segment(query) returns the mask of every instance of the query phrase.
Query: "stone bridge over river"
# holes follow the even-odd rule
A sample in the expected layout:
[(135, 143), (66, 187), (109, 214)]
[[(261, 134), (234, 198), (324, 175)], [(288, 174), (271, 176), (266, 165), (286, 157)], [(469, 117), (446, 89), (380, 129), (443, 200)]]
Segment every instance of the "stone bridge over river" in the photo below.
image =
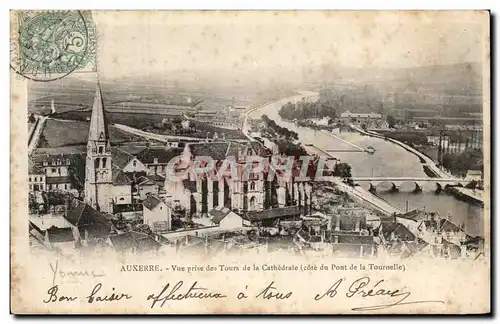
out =
[(389, 190), (395, 192), (399, 191), (400, 187), (407, 184), (412, 184), (414, 187), (413, 192), (421, 192), (424, 184), (435, 183), (437, 193), (441, 192), (446, 186), (458, 186), (462, 187), (471, 182), (469, 180), (450, 178), (439, 178), (417, 177), (353, 177), (352, 180), (354, 184), (365, 183), (369, 183), (370, 187), (369, 192), (376, 192), (378, 188), (384, 187), (387, 188), (387, 183), (389, 186)]
[(390, 191), (399, 191), (399, 189), (403, 184), (410, 183), (414, 184), (414, 192), (422, 192), (422, 185), (425, 183), (436, 183), (436, 192), (440, 192), (444, 187), (449, 186), (463, 186), (471, 182), (468, 180), (449, 178), (434, 178), (402, 177), (353, 177), (352, 179), (353, 183), (368, 182), (370, 185), (369, 191), (376, 192), (377, 188), (382, 186), (382, 184), (390, 184), (391, 188)]

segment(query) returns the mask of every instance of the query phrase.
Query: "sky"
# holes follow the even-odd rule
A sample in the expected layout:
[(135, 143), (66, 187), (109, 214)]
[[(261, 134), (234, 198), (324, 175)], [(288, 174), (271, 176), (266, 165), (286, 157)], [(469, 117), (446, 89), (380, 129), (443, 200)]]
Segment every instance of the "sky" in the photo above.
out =
[(260, 71), (267, 68), (300, 69), (324, 64), (346, 67), (408, 67), (465, 62), (481, 62), (487, 53), (488, 27), (488, 16), (479, 12), (434, 12), (429, 13), (415, 12), (293, 12), (167, 12), (99, 11), (92, 14), (98, 30), (99, 73), (106, 77), (118, 77), (128, 75), (159, 73), (180, 70), (212, 70), (222, 73)]

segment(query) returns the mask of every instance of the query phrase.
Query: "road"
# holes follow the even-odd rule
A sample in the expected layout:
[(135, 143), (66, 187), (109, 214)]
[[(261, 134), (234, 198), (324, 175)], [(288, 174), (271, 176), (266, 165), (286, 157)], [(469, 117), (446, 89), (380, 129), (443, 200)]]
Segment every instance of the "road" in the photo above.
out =
[[(154, 140), (165, 143), (170, 141), (170, 142), (179, 140), (190, 141), (202, 141), (207, 139), (205, 138), (201, 138), (185, 136), (167, 135), (159, 134), (143, 131), (142, 130), (125, 125), (121, 124), (112, 124), (117, 128), (123, 131), (139, 136), (149, 139)], [(238, 142), (243, 142), (247, 140), (235, 139), (231, 141)]]
[(412, 177), (352, 177), (353, 182), (370, 182), (389, 181), (393, 181), (397, 182), (402, 181), (428, 182), (445, 183), (452, 183), (456, 184), (460, 183), (465, 184), (469, 183), (470, 181), (462, 179), (446, 178)]
[(369, 204), (373, 208), (378, 210), (386, 215), (400, 214), (404, 214), (404, 211), (391, 205), (363, 188), (358, 186), (353, 187), (343, 182), (341, 178), (333, 177), (329, 177), (331, 182), (335, 184), (339, 189), (355, 198)]
[(142, 131), (142, 130), (125, 125), (119, 124), (114, 124), (115, 127), (126, 132), (139, 136), (149, 139), (150, 139), (162, 142), (166, 142), (176, 140), (194, 140), (192, 141), (201, 140), (205, 140), (205, 138), (199, 138), (183, 136), (175, 136), (158, 134)]
[(39, 116), (35, 126), (31, 134), (29, 134), (28, 141), (28, 155), (30, 155), (34, 149), (38, 146), (39, 140), (42, 133), (42, 131), (45, 125), (45, 123), (48, 118), (47, 116)]

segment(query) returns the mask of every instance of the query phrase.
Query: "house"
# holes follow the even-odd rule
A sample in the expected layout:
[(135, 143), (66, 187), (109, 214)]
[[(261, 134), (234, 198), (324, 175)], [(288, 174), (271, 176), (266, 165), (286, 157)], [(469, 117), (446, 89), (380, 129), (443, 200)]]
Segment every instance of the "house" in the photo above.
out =
[(275, 208), (259, 211), (248, 212), (242, 215), (242, 218), (247, 221), (253, 226), (273, 227), (277, 225), (281, 221), (293, 221), (300, 220), (301, 212), (299, 207), (295, 206), (288, 206), (290, 207)]
[(373, 235), (372, 229), (367, 226), (366, 214), (361, 210), (350, 208), (340, 208), (337, 213), (330, 216), (329, 232), (326, 239), (331, 243), (333, 254), (345, 257), (374, 257), (377, 253), (375, 237)]
[(148, 235), (144, 233), (135, 231), (130, 231), (128, 232), (109, 236), (106, 242), (117, 252), (124, 254), (131, 254), (149, 252), (156, 253), (161, 245), (160, 243)]
[(377, 113), (353, 113), (348, 110), (340, 114), (340, 119), (346, 122), (362, 123), (369, 122), (373, 122), (382, 121), (382, 115)]
[(336, 233), (332, 233), (331, 241), (333, 254), (345, 257), (373, 257), (377, 255), (377, 250), (374, 238), (374, 236), (370, 235), (361, 235), (346, 233), (338, 232)]
[(186, 235), (184, 238), (176, 241), (176, 249), (177, 253), (184, 255), (189, 255), (189, 254), (198, 256), (201, 255), (209, 255), (213, 256), (221, 254), (226, 251), (229, 243), (223, 240), (212, 239), (207, 236), (202, 237), (198, 236)]
[(468, 170), (466, 175), (465, 179), (469, 181), (474, 181), (479, 182), (483, 180), (483, 172), (480, 170)]
[(328, 126), (331, 122), (331, 117), (327, 116), (324, 117), (320, 119), (311, 119), (311, 122), (316, 125), (319, 126)]
[(35, 189), (42, 191), (57, 190), (67, 191), (75, 193), (74, 189), (71, 182), (70, 171), (71, 162), (74, 154), (61, 153), (57, 154), (49, 153), (51, 154), (35, 154), (30, 157), (29, 164), (29, 181), (32, 185), (33, 191), (37, 191)]
[(29, 158), (28, 162), (28, 166), (29, 170), (28, 175), (28, 180), (29, 192), (31, 192), (44, 191), (46, 183), (45, 174), (44, 170), (34, 163)]
[(64, 254), (70, 254), (74, 251), (77, 246), (77, 241), (74, 234), (72, 228), (60, 228), (52, 226), (45, 231), (44, 241), (44, 245), (49, 248), (57, 250)]
[(395, 241), (412, 242), (416, 240), (416, 236), (404, 225), (394, 220), (385, 221), (384, 219), (381, 223), (379, 230), (379, 236), (382, 240), (382, 242), (390, 242)]
[[(64, 231), (64, 237), (69, 237), (67, 231), (71, 232), (73, 237), (72, 241), (75, 241), (75, 237), (73, 231), (73, 225), (66, 220), (62, 215), (49, 215), (39, 216), (29, 215), (29, 233), (39, 241), (43, 243), (46, 247), (52, 248), (53, 247), (52, 243), (58, 243), (61, 241), (58, 237), (58, 231)], [(52, 235), (48, 235), (47, 232), (50, 228), (51, 232)]]
[(248, 224), (248, 221), (246, 221), (239, 215), (233, 212), (226, 207), (217, 206), (209, 212), (209, 217), (211, 217), (211, 222), (219, 226), (219, 229), (224, 230), (232, 230), (242, 228), (244, 224)]
[(167, 205), (165, 201), (154, 195), (150, 195), (143, 203), (143, 210), (144, 224), (147, 224), (153, 232), (158, 233), (167, 232), (171, 230), (172, 226), (172, 211), (171, 206)]
[(147, 173), (149, 168), (143, 163), (135, 156), (124, 149), (119, 147), (111, 147), (112, 162), (114, 166), (119, 169), (126, 173), (140, 173), (142, 172)]
[(165, 193), (164, 186), (165, 181), (165, 177), (157, 174), (149, 174), (138, 177), (136, 181), (137, 185), (136, 184), (137, 190), (137, 195), (136, 199), (143, 201), (151, 194), (160, 196)]
[(182, 148), (170, 147), (166, 147), (163, 146), (159, 147), (148, 147), (144, 149), (144, 150), (137, 154), (137, 158), (147, 169), (150, 174), (155, 174), (165, 176), (169, 162), (182, 154), (183, 150)]
[[(305, 244), (313, 249), (318, 250), (324, 247), (323, 243), (325, 238), (321, 235), (316, 234), (312, 236), (310, 230), (309, 232), (301, 228), (294, 236), (298, 239), (300, 243)], [(315, 232), (318, 233), (320, 232)]]
[(112, 231), (113, 227), (111, 221), (102, 213), (98, 211), (83, 201), (74, 198), (66, 202), (66, 212), (64, 216), (65, 220), (71, 225), (76, 240), (100, 239), (104, 239), (108, 237)]

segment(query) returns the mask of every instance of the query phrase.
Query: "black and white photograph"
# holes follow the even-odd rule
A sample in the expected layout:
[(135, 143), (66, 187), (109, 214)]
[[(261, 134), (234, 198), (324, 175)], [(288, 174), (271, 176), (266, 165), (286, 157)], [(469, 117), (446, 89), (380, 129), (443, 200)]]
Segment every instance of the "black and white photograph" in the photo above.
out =
[[(489, 277), (478, 278), (455, 289), (475, 289), (476, 305), (455, 294), (453, 276), (468, 276), (468, 270), (489, 271), (490, 230), (489, 75), (489, 12), (479, 11), (408, 12), (259, 11), (41, 11), (11, 11), (11, 79), (20, 90), (15, 126), (26, 134), (19, 137), (16, 171), (19, 208), (13, 210), (19, 240), (13, 240), (12, 251), (24, 243), (23, 261), (46, 259), (39, 266), (48, 277), (37, 282), (36, 300), (22, 312), (63, 313), (73, 303), (75, 312), (145, 313), (169, 306), (170, 312), (271, 313), (452, 313), (489, 311)], [(170, 272), (186, 276), (144, 296), (105, 286), (108, 279), (153, 281), (152, 274), (168, 277)], [(286, 310), (275, 304), (254, 307), (233, 301), (236, 292), (224, 290), (221, 284), (246, 278), (265, 278), (246, 298), (274, 299), (287, 303)], [(429, 283), (443, 284), (414, 294), (391, 277), (409, 278), (420, 269), (429, 269)], [(286, 282), (312, 279), (324, 283), (304, 296), (286, 288)], [(334, 311), (318, 304), (334, 297), (347, 306)], [(201, 260), (184, 268), (171, 260)], [(320, 281), (315, 272), (334, 277)], [(92, 280), (87, 290), (80, 284), (84, 280)], [(217, 278), (206, 277), (208, 271), (219, 274)], [(212, 260), (247, 260), (243, 263)], [(108, 273), (103, 264), (113, 265)]]

